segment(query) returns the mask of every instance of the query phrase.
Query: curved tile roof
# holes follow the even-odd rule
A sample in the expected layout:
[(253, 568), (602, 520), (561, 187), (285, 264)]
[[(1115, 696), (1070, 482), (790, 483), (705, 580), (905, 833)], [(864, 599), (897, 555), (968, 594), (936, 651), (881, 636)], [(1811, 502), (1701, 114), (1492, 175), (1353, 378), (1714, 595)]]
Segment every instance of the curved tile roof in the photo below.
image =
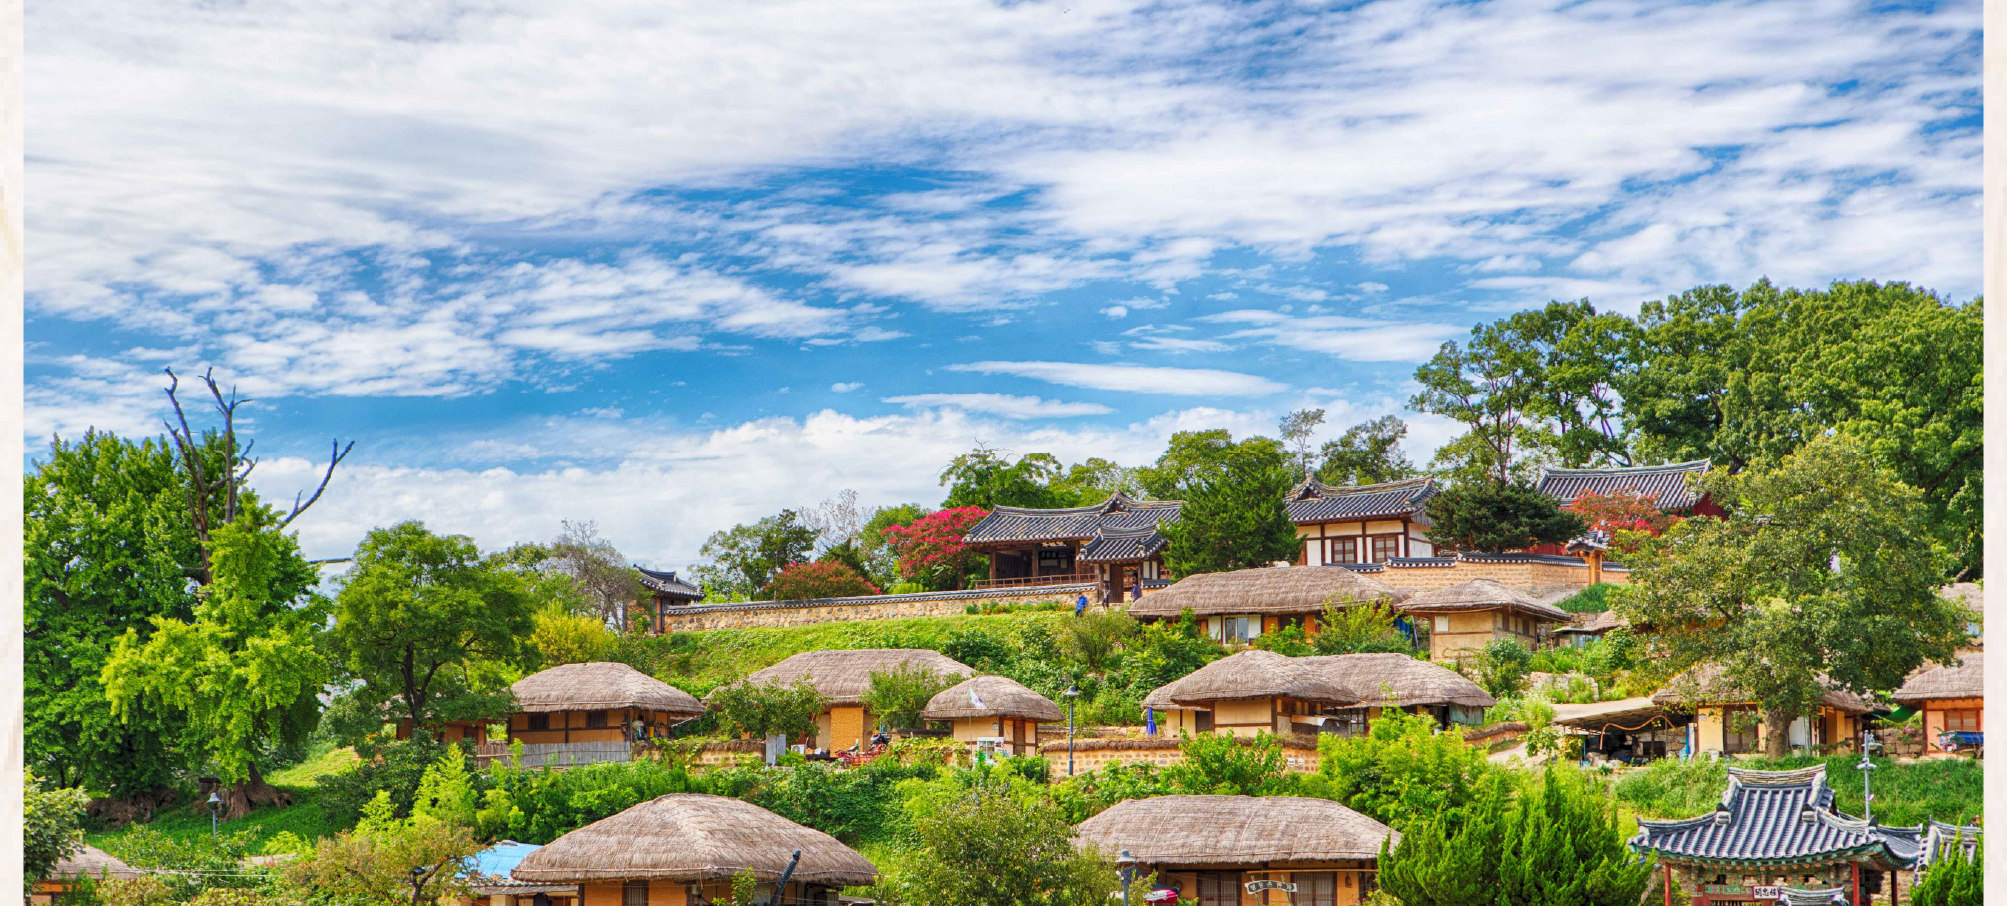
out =
[(1292, 521), (1298, 524), (1374, 518), (1413, 517), (1420, 513), (1427, 499), (1435, 495), (1438, 490), (1433, 480), (1425, 477), (1361, 486), (1332, 486), (1308, 477), (1291, 492), (1288, 507)]
[(1161, 522), (1177, 518), (1182, 505), (1180, 501), (1139, 501), (1117, 492), (1099, 504), (1072, 508), (1044, 509), (999, 506), (972, 527), (963, 538), (967, 544), (985, 544), (1094, 539), (1105, 534), (1154, 529)]
[(636, 565), (634, 567), (640, 575), (640, 581), (644, 587), (671, 597), (682, 597), (700, 601), (705, 595), (703, 588), (678, 577), (675, 571), (659, 571), (647, 569)]
[(1651, 496), (1661, 511), (1677, 511), (1693, 507), (1700, 499), (1688, 479), (1706, 473), (1711, 463), (1704, 459), (1689, 462), (1637, 467), (1590, 469), (1545, 468), (1539, 486), (1541, 492), (1555, 498), (1564, 506), (1583, 493), (1611, 494), (1628, 490)]
[(1833, 805), (1834, 793), (1826, 783), (1825, 765), (1789, 771), (1763, 771), (1729, 768), (1729, 784), (1714, 812), (1681, 821), (1639, 821), (1640, 832), (1629, 843), (1636, 852), (1652, 852), (1671, 860), (1716, 863), (1811, 864), (1857, 858), (1881, 867), (1911, 868), (1917, 857), (1919, 828), (1885, 829), (1838, 812)]

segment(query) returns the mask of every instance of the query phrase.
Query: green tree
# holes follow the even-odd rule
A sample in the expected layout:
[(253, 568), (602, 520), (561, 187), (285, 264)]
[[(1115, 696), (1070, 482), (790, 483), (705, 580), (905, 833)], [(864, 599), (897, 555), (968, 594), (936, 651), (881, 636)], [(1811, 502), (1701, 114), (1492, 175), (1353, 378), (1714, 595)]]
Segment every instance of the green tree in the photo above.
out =
[(533, 672), (564, 664), (601, 661), (609, 659), (618, 646), (618, 641), (598, 616), (576, 613), (554, 602), (542, 606), (533, 614), (531, 633), (524, 651), (525, 669)]
[[(186, 716), (188, 731), (179, 748), (216, 771), (225, 781), (262, 784), (254, 763), (273, 743), (298, 744), (315, 725), (319, 715), (318, 695), (327, 684), (331, 668), (320, 643), (327, 602), (309, 591), (317, 581), (314, 570), (299, 553), (296, 540), (273, 527), (271, 514), (247, 494), (239, 518), (211, 529), (208, 547), (211, 582), (200, 591), (191, 621), (155, 616), (153, 633), (142, 642), (135, 629), (119, 639), (102, 672), (107, 699), (121, 718), (167, 708)], [(235, 818), (251, 810), (248, 791), (233, 791), (228, 812)]]
[(1438, 732), (1433, 718), (1389, 709), (1371, 723), (1366, 735), (1349, 739), (1327, 734), (1319, 737), (1319, 768), (1305, 792), (1330, 798), (1405, 833), (1417, 823), (1433, 816), (1459, 821), (1482, 779), (1500, 771), (1488, 762), (1484, 750), (1468, 746), (1458, 734)]
[(721, 687), (710, 694), (708, 704), (718, 715), (719, 726), (727, 733), (761, 738), (777, 735), (792, 739), (816, 730), (815, 718), (827, 708), (827, 700), (805, 679), (792, 686), (764, 685), (742, 682)]
[(928, 806), (910, 818), (917, 850), (886, 885), (894, 890), (897, 901), (915, 906), (1081, 906), (1106, 903), (1119, 887), (1115, 868), (1102, 854), (1075, 847), (1073, 828), (1060, 809), (1041, 793), (983, 783)]
[(1183, 738), (1180, 744), (1182, 759), (1165, 770), (1166, 779), (1182, 793), (1257, 796), (1278, 793), (1286, 775), (1281, 743), (1273, 736), (1265, 734), (1250, 739), (1211, 733)]
[(438, 757), (422, 774), (410, 812), (412, 818), (468, 827), (475, 825), (477, 798), (467, 766), (467, 756), (458, 747), (443, 747)]
[(1238, 446), (1223, 451), (1195, 471), (1186, 486), (1180, 519), (1162, 523), (1160, 531), (1168, 543), (1163, 559), (1173, 576), (1181, 578), (1193, 574), (1257, 567), (1294, 558), (1299, 543), (1284, 500), (1295, 481), (1281, 453), (1272, 443), (1268, 446)]
[(369, 804), (356, 828), (320, 840), (311, 856), (288, 867), (286, 873), (293, 882), (337, 902), (429, 904), (468, 894), (468, 859), (481, 850), (469, 827), (425, 816), (398, 819), (387, 794), (381, 793)]
[(1910, 895), (1913, 906), (1981, 906), (1984, 900), (1983, 893), (1984, 869), (1983, 846), (1976, 846), (1969, 857), (1963, 853), (1963, 839), (1956, 841), (1932, 863)]
[(1469, 659), (1468, 665), (1475, 681), (1495, 698), (1517, 694), (1524, 687), (1533, 657), (1531, 653), (1515, 639), (1493, 639)]
[(1949, 660), (1962, 637), (1965, 615), (1936, 592), (1948, 558), (1937, 544), (1919, 492), (1900, 483), (1849, 439), (1829, 436), (1816, 439), (1774, 464), (1763, 462), (1738, 475), (1710, 471), (1701, 487), (1730, 511), (1725, 518), (1694, 517), (1643, 543), (1630, 559), (1631, 581), (1616, 593), (1615, 610), (1630, 621), (1654, 660), (1670, 673), (1709, 663), (1722, 669), (1721, 681), (1759, 704), (1773, 757), (1785, 755), (1789, 722), (1813, 709), (1827, 681), (1861, 692), (1895, 688), (1919, 665)]
[(415, 726), (435, 726), (445, 721), (492, 718), (506, 711), (509, 692), (483, 665), (519, 661), (523, 642), (534, 630), (533, 603), (519, 575), (481, 558), (473, 541), (465, 536), (433, 534), (420, 522), (412, 521), (373, 530), (363, 540), (337, 599), (331, 647), (350, 676), (364, 683), (358, 695), (363, 705), (413, 721)]
[(1014, 462), (1002, 451), (979, 447), (952, 460), (940, 475), (940, 484), (949, 489), (941, 508), (980, 507), (987, 510), (1000, 506), (1047, 508), (1075, 505), (1074, 495), (1058, 493), (1052, 486), (1064, 477), (1064, 468), (1057, 458), (1045, 453), (1026, 454)]
[(808, 560), (817, 543), (817, 532), (803, 522), (796, 510), (789, 509), (747, 525), (742, 524), (709, 535), (699, 553), (709, 561), (691, 570), (708, 592), (725, 600), (762, 600), (775, 575), (787, 565)]
[(1412, 478), (1418, 473), (1399, 446), (1409, 430), (1407, 424), (1396, 415), (1387, 415), (1350, 427), (1338, 440), (1326, 442), (1321, 449), (1316, 474), (1317, 479), (1330, 485), (1364, 485)]
[(1318, 632), (1309, 640), (1316, 655), (1332, 655), (1356, 653), (1410, 653), (1414, 647), (1398, 628), (1398, 615), (1391, 606), (1376, 600), (1360, 604), (1348, 600), (1327, 600), (1317, 628)]
[(1543, 544), (1565, 542), (1583, 533), (1585, 525), (1579, 515), (1559, 508), (1557, 502), (1528, 483), (1516, 481), (1504, 484), (1481, 480), (1458, 483), (1430, 498), (1426, 507), (1434, 524), (1428, 532), (1439, 546), (1466, 551), (1492, 553), (1520, 550)]
[(1509, 906), (1546, 906), (1560, 902), (1591, 906), (1635, 906), (1649, 881), (1652, 866), (1628, 851), (1607, 788), (1586, 778), (1549, 767), (1537, 782), (1515, 795), (1502, 772), (1484, 782), (1462, 817), (1434, 816), (1405, 831), (1399, 848), (1383, 842), (1379, 879), (1384, 888), (1407, 906), (1450, 906), (1478, 902)]
[(120, 720), (108, 707), (102, 671), (117, 639), (132, 630), (143, 640), (152, 634), (154, 616), (185, 621), (192, 616), (195, 600), (191, 581), (200, 567), (199, 546), (187, 517), (187, 484), (177, 468), (172, 450), (161, 440), (132, 441), (93, 431), (75, 443), (54, 439), (46, 459), (35, 463), (24, 488), (24, 629), (23, 714), (27, 764), (62, 786), (83, 786), (129, 797), (170, 784), (177, 761), (170, 746), (186, 725), (179, 712), (163, 710)]
[(1139, 623), (1124, 611), (1089, 612), (1065, 624), (1060, 631), (1059, 639), (1062, 650), (1078, 662), (1092, 675), (1102, 676), (1114, 667), (1124, 644), (1135, 636), (1139, 629)]
[(83, 790), (76, 788), (44, 788), (30, 769), (23, 777), (24, 804), (22, 865), (24, 881), (31, 892), (37, 881), (47, 877), (60, 861), (80, 849), (83, 844), (82, 820), (88, 797)]
[(1287, 468), (1287, 454), (1280, 442), (1270, 438), (1255, 436), (1236, 442), (1226, 428), (1200, 431), (1182, 431), (1173, 434), (1164, 453), (1151, 465), (1135, 469), (1135, 476), (1144, 494), (1151, 499), (1188, 499), (1192, 490), (1204, 476), (1218, 473), (1231, 462), (1244, 458), (1259, 461), (1271, 461), (1290, 478), (1287, 487), (1293, 487), (1298, 476)]
[(893, 729), (913, 730), (921, 725), (920, 713), (935, 695), (958, 682), (957, 678), (943, 675), (930, 667), (901, 663), (889, 671), (874, 671), (870, 674), (868, 690), (860, 697), (868, 711)]
[(892, 506), (880, 507), (872, 511), (859, 532), (857, 542), (865, 562), (864, 573), (872, 582), (882, 588), (890, 588), (899, 582), (902, 575), (896, 552), (885, 533), (887, 528), (907, 526), (933, 511), (920, 504), (909, 503)]
[(1085, 505), (1097, 503), (1118, 492), (1132, 496), (1143, 493), (1135, 470), (1099, 457), (1092, 457), (1067, 467), (1064, 474), (1051, 484), (1055, 495), (1064, 498), (1071, 498), (1071, 505)]
[(1290, 448), (1294, 470), (1299, 474), (1310, 472), (1312, 465), (1310, 450), (1315, 429), (1325, 421), (1325, 410), (1318, 408), (1290, 411), (1279, 420), (1278, 435)]

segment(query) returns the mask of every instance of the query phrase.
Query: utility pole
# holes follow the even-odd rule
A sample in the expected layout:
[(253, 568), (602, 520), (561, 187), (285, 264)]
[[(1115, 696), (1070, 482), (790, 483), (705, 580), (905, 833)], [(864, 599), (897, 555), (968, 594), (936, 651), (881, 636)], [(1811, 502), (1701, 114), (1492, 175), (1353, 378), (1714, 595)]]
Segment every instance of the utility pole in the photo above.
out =
[(1876, 769), (1871, 760), (1871, 750), (1880, 744), (1874, 739), (1871, 730), (1864, 728), (1862, 732), (1862, 760), (1857, 767), (1862, 772), (1863, 778), (1864, 806), (1864, 820), (1871, 825), (1873, 824), (1872, 802), (1874, 797), (1870, 788), (1871, 771)]
[(1075, 772), (1074, 761), (1074, 741), (1076, 729), (1075, 722), (1075, 704), (1079, 693), (1077, 687), (1070, 685), (1064, 694), (1068, 699), (1068, 777), (1074, 776)]

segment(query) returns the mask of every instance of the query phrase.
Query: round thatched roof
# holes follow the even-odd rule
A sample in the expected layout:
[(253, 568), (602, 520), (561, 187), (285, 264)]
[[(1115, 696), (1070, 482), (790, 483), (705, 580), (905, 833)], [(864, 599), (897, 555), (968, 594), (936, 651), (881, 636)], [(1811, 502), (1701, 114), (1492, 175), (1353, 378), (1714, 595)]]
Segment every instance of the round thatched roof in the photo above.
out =
[(933, 650), (919, 649), (855, 649), (802, 652), (750, 675), (746, 681), (753, 684), (790, 686), (806, 678), (831, 705), (852, 705), (860, 703), (862, 696), (869, 690), (871, 673), (891, 672), (903, 664), (913, 668), (929, 668), (943, 677), (967, 677), (976, 673), (973, 669)]
[(694, 716), (703, 713), (704, 707), (694, 696), (647, 675), (626, 664), (610, 662), (591, 662), (559, 665), (526, 677), (510, 686), (521, 711), (532, 713), (567, 711), (589, 711), (634, 708)]
[(144, 872), (137, 870), (102, 850), (88, 845), (82, 845), (76, 852), (59, 860), (49, 874), (50, 879), (85, 877), (96, 879), (128, 879), (140, 877)]
[[(1752, 698), (1728, 681), (1719, 665), (1707, 664), (1681, 673), (1668, 682), (1666, 686), (1654, 692), (1651, 697), (1652, 702), (1662, 707), (1685, 710), (1693, 707), (1748, 703)], [(1860, 695), (1836, 686), (1821, 675), (1818, 680), (1826, 687), (1820, 698), (1820, 704), (1848, 714), (1866, 714), (1873, 706)]]
[[(1300, 658), (1306, 667), (1340, 677), (1351, 687), (1363, 690), (1360, 706), (1418, 706), (1450, 705), (1489, 708), (1497, 701), (1474, 682), (1452, 669), (1400, 653), (1359, 653)], [(1391, 690), (1391, 699), (1384, 693)]]
[(1959, 664), (1929, 668), (1914, 675), (1893, 694), (1893, 699), (1900, 703), (1918, 703), (1934, 700), (1983, 697), (1984, 655), (1976, 652), (1962, 656)]
[(1370, 693), (1327, 671), (1302, 669), (1309, 658), (1292, 658), (1269, 651), (1250, 649), (1213, 662), (1184, 677), (1153, 690), (1144, 700), (1144, 706), (1163, 707), (1235, 699), (1267, 698), (1281, 696), (1336, 705), (1351, 705)]
[(802, 854), (793, 879), (829, 886), (848, 886), (874, 883), (877, 871), (870, 861), (826, 833), (798, 825), (760, 807), (735, 799), (705, 794), (669, 794), (565, 834), (522, 859), (510, 874), (513, 880), (536, 883), (579, 883), (654, 879), (683, 882), (725, 880), (747, 869), (767, 883), (777, 880), (797, 848)]
[(1401, 611), (1413, 613), (1443, 613), (1501, 608), (1520, 612), (1538, 619), (1554, 622), (1569, 622), (1573, 615), (1553, 605), (1540, 602), (1522, 592), (1491, 578), (1476, 578), (1444, 588), (1416, 594), (1400, 604)]
[(1129, 614), (1139, 617), (1176, 618), (1188, 607), (1198, 616), (1229, 614), (1293, 614), (1322, 612), (1328, 603), (1401, 602), (1407, 594), (1342, 566), (1292, 566), (1258, 568), (1188, 576), (1165, 588), (1145, 595), (1129, 607)]
[(928, 720), (949, 720), (961, 718), (1015, 718), (1040, 722), (1052, 722), (1062, 720), (1064, 715), (1059, 705), (1017, 682), (1003, 676), (980, 676), (966, 680), (935, 695), (921, 712), (921, 717)]
[(1113, 858), (1124, 848), (1145, 865), (1172, 868), (1195, 867), (1257, 867), (1291, 863), (1376, 859), (1383, 841), (1399, 842), (1398, 832), (1334, 801), (1313, 798), (1204, 795), (1173, 795), (1122, 801), (1077, 826), (1079, 846), (1097, 848)]

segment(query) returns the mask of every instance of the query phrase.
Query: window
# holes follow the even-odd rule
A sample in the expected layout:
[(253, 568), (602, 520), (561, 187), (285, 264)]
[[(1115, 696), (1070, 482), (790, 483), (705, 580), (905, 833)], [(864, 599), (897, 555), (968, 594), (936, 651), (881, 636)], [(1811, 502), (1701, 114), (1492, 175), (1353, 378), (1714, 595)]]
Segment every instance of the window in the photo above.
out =
[(1333, 872), (1296, 872), (1288, 879), (1297, 885), (1298, 889), (1293, 902), (1299, 906), (1337, 906), (1337, 875)]
[(626, 881), (623, 890), (622, 906), (649, 906), (649, 883), (645, 881)]
[(1949, 731), (1962, 731), (1977, 732), (1981, 730), (1980, 721), (1981, 711), (1977, 709), (1952, 709), (1944, 711), (1944, 730)]
[(1259, 636), (1261, 632), (1261, 618), (1257, 616), (1233, 616), (1218, 618), (1220, 628), (1219, 641), (1225, 645), (1245, 644), (1251, 639)]
[(590, 729), (602, 729), (608, 727), (607, 712), (601, 711), (594, 711), (587, 714), (586, 727)]
[(535, 713), (528, 715), (527, 729), (531, 731), (542, 731), (550, 729), (549, 713)]
[(1400, 535), (1381, 535), (1368, 538), (1371, 546), (1371, 562), (1385, 562), (1399, 555)]
[(1448, 616), (1439, 615), (1434, 617), (1434, 631), (1440, 633), (1446, 633), (1450, 631), (1450, 620)]
[(1239, 906), (1241, 898), (1240, 874), (1231, 872), (1199, 872), (1198, 877), (1198, 906)]
[(1358, 538), (1344, 538), (1328, 539), (1329, 551), (1328, 563), (1336, 564), (1353, 564), (1358, 562)]

